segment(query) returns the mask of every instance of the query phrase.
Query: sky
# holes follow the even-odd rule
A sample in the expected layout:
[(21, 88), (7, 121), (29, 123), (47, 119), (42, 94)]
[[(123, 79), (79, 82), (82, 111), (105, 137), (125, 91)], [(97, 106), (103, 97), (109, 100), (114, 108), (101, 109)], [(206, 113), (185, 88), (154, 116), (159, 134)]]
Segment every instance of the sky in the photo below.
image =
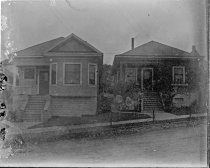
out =
[(6, 58), (9, 53), (16, 51), (59, 37), (65, 37), (73, 33), (91, 44), (104, 53), (104, 63), (108, 64), (112, 64), (115, 55), (125, 52), (131, 49), (131, 38), (135, 37), (135, 47), (136, 47), (152, 40), (162, 43), (190, 52), (192, 49), (192, 45), (195, 45), (200, 55), (206, 56), (206, 31), (205, 0), (50, 0), (34, 1), (30, 0), (24, 1), (8, 1), (2, 2), (1, 15), (3, 16), (2, 23), (2, 29), (1, 38), (2, 36), (1, 50), (2, 58)]

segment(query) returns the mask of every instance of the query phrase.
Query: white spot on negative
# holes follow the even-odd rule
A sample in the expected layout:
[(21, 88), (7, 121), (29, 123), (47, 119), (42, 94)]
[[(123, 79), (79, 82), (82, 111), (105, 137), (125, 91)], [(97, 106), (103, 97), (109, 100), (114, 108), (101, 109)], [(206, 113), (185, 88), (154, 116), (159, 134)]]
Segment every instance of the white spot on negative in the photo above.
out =
[(56, 4), (55, 0), (50, 0), (50, 4), (51, 6), (55, 6), (55, 2)]
[(8, 28), (7, 23), (7, 17), (6, 16), (2, 16), (1, 19), (1, 30), (3, 31), (7, 29)]

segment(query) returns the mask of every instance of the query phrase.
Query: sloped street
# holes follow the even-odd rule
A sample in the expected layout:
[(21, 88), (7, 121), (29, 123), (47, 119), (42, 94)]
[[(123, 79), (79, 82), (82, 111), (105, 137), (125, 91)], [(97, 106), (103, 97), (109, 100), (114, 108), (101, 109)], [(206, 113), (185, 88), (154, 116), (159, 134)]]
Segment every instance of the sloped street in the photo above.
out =
[(27, 152), (18, 153), (6, 160), (3, 160), (3, 165), (24, 166), (33, 166), (31, 165), (39, 166), (47, 165), (50, 163), (54, 166), (173, 166), (201, 166), (201, 165), (205, 166), (206, 160), (206, 131), (203, 125), (196, 125), (198, 126), (183, 127), (157, 130), (146, 132), (140, 132), (133, 134), (129, 134), (112, 137), (85, 138), (69, 140), (63, 140), (52, 142), (48, 142), (37, 144), (32, 144), (28, 145)]

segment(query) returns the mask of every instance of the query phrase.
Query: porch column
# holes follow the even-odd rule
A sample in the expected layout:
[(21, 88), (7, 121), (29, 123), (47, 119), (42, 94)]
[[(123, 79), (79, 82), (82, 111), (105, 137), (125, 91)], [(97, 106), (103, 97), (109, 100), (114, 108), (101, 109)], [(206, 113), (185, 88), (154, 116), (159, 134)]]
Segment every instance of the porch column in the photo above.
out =
[(124, 76), (123, 67), (123, 63), (120, 63), (120, 81), (123, 81), (124, 83)]
[(123, 82), (125, 82), (125, 67), (122, 66), (126, 65), (124, 63), (120, 63), (120, 80)]
[(16, 85), (16, 72), (17, 74), (16, 70), (19, 69), (14, 66), (12, 72), (13, 76), (13, 80), (12, 87), (13, 92), (12, 95), (13, 93), (12, 100), (12, 111), (15, 111), (16, 109), (16, 103), (17, 101), (15, 89)]

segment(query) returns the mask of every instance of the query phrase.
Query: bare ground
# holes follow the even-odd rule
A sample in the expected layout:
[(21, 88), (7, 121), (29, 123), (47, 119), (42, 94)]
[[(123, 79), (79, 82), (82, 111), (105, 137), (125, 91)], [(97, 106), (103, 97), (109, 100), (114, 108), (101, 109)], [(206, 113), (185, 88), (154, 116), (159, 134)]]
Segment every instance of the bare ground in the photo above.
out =
[(24, 152), (17, 153), (8, 159), (2, 161), (2, 165), (17, 166), (42, 166), (46, 165), (61, 166), (200, 166), (205, 166), (206, 160), (206, 130), (204, 125), (195, 125), (197, 126), (181, 127), (177, 128), (163, 129), (144, 132), (140, 131), (132, 134), (126, 134), (115, 136), (88, 138), (73, 139), (50, 142), (44, 142), (36, 144), (29, 144)]

